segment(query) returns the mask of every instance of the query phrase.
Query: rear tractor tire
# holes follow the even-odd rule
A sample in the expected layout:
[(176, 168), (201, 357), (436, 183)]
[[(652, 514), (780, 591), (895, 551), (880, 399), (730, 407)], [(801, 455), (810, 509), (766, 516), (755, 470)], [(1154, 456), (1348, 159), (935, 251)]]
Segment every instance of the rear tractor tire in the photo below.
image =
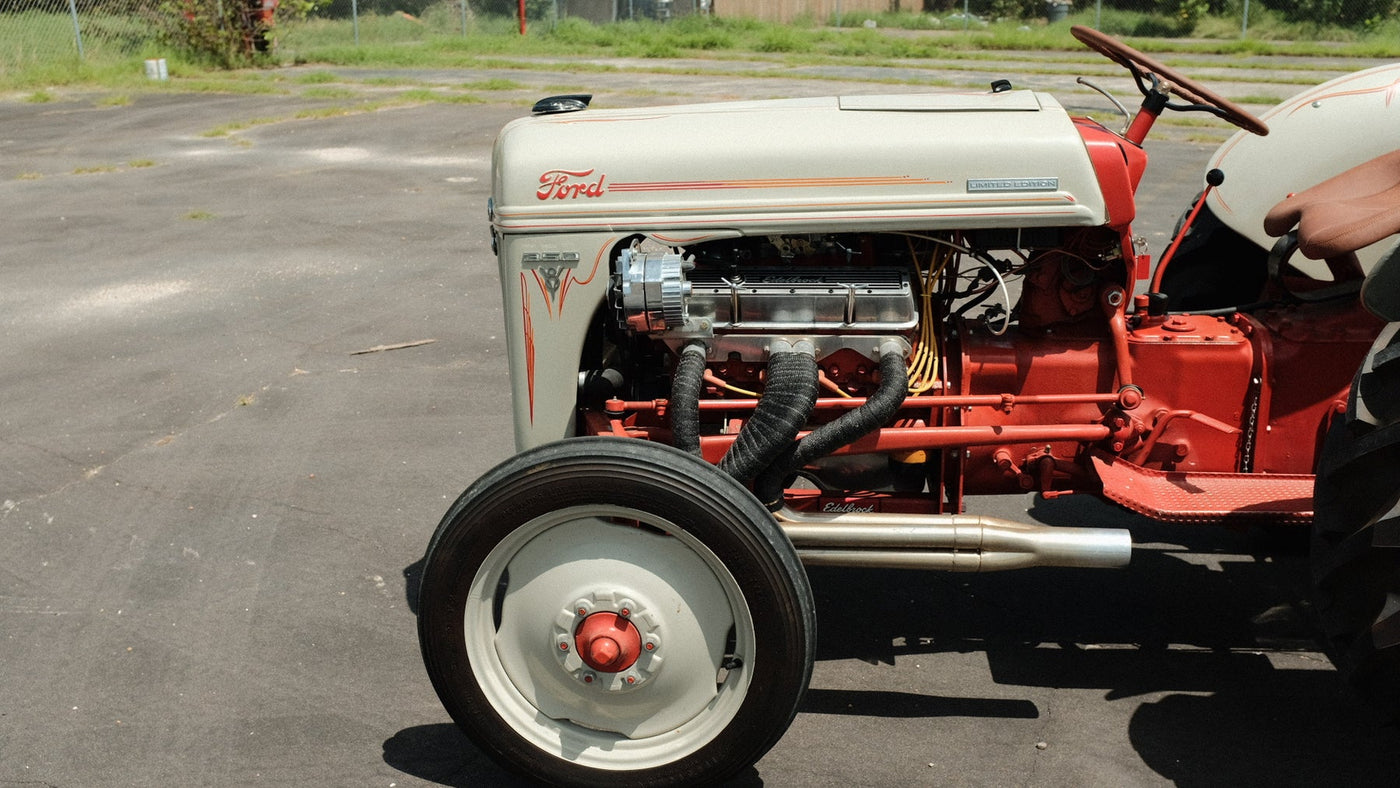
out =
[(567, 785), (692, 785), (717, 783), (754, 763), (781, 737), (791, 722), (811, 676), (815, 637), (814, 603), (805, 573), (790, 543), (765, 508), (745, 488), (710, 464), (668, 446), (630, 439), (575, 438), (543, 446), (513, 457), (472, 485), (447, 512), (428, 548), (420, 593), (419, 635), (427, 672), (447, 711), (475, 744), (505, 766), (534, 780)]
[(1386, 717), (1400, 720), (1400, 323), (1392, 323), (1383, 330), (1354, 380), (1346, 414), (1335, 423), (1326, 439), (1315, 484), (1315, 516), (1311, 555), (1316, 607), (1329, 651), (1338, 668), (1367, 699), (1375, 702)]

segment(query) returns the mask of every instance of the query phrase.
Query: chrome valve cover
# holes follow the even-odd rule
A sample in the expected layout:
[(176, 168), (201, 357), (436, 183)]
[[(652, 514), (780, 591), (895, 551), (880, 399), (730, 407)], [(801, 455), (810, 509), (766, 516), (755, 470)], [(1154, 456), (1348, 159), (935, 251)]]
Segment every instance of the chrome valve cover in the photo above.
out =
[(774, 267), (749, 267), (726, 276), (712, 270), (697, 271), (689, 278), (692, 289), (687, 308), (692, 322), (706, 321), (714, 332), (777, 333), (902, 333), (916, 328), (919, 318), (908, 272), (895, 268), (821, 267)]

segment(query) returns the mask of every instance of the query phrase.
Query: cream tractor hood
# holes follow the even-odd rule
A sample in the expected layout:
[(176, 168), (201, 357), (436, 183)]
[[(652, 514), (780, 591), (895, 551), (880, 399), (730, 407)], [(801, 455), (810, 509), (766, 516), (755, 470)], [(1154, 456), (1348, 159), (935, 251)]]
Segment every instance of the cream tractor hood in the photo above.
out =
[(1090, 226), (1106, 223), (1106, 205), (1083, 141), (1064, 109), (1050, 95), (1024, 90), (995, 93), (950, 93), (752, 101), (643, 109), (589, 110), (524, 118), (508, 124), (497, 138), (493, 159), (493, 223), (504, 234), (599, 231), (652, 231), (765, 233), (879, 229), (962, 229), (983, 227)]

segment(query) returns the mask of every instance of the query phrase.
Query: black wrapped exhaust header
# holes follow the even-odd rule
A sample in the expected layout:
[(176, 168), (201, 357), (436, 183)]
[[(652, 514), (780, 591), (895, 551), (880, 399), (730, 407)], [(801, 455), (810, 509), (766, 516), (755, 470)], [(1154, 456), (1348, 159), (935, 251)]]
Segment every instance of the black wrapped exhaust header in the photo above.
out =
[(806, 465), (882, 427), (895, 415), (907, 396), (908, 379), (903, 350), (897, 343), (889, 342), (880, 348), (880, 382), (878, 388), (865, 403), (843, 414), (835, 420), (818, 427), (797, 443), (788, 446), (758, 477), (754, 485), (755, 496), (771, 510), (776, 511), (783, 506), (783, 487), (788, 478)]
[(807, 341), (798, 341), (795, 345), (775, 340), (771, 349), (764, 393), (751, 417), (747, 420), (730, 448), (719, 463), (719, 468), (740, 481), (748, 483), (789, 447), (807, 421), (815, 405), (818, 389), (818, 369), (812, 344)]

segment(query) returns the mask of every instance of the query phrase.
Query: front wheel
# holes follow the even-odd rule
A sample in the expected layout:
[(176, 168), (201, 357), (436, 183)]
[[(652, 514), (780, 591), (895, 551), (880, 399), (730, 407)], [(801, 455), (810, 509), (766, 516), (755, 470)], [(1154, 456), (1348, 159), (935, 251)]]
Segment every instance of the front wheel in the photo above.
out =
[(1315, 518), (1311, 559), (1317, 608), (1332, 659), (1353, 684), (1390, 717), (1400, 717), (1400, 323), (1391, 323), (1380, 335), (1354, 381), (1346, 415), (1328, 432), (1315, 485)]
[(567, 785), (689, 785), (720, 781), (758, 760), (787, 730), (811, 675), (816, 624), (811, 591), (794, 550), (771, 516), (745, 488), (706, 462), (664, 445), (629, 439), (578, 438), (538, 447), (508, 460), (470, 487), (448, 511), (429, 545), (420, 592), (419, 635), (427, 672), (450, 715), (474, 742), (503, 765), (537, 780)]

